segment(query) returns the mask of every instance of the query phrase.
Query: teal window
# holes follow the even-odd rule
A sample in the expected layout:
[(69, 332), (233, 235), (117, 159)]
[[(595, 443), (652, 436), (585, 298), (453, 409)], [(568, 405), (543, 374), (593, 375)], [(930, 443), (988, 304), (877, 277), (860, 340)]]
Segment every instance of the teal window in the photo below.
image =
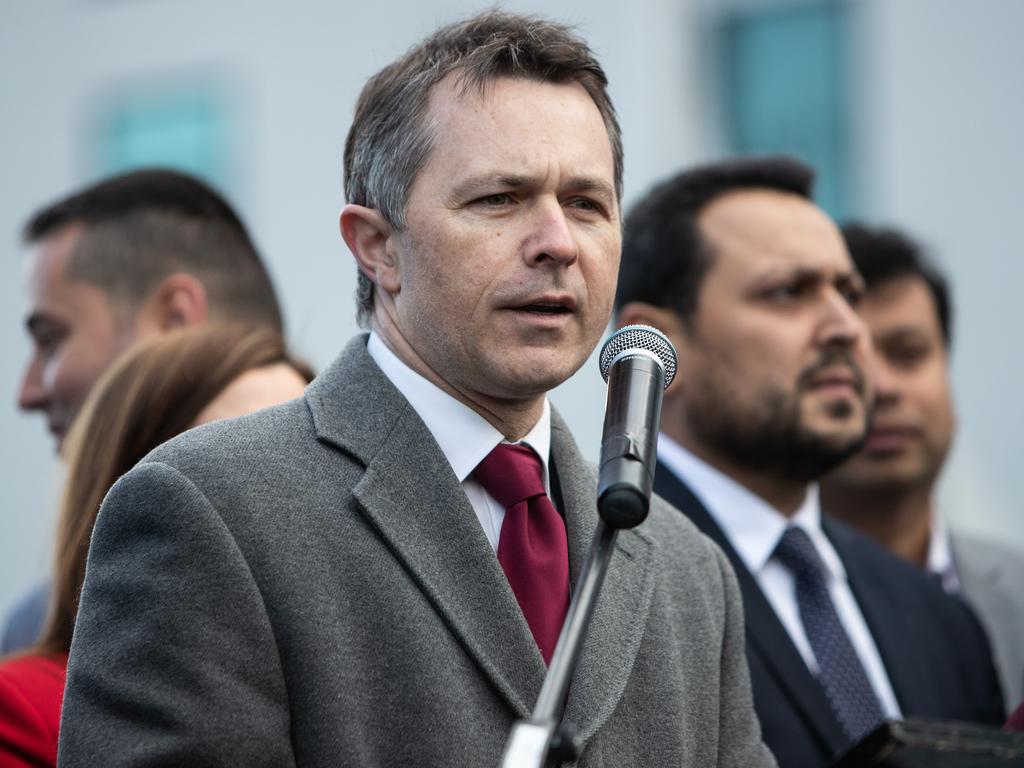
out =
[(789, 153), (813, 166), (818, 171), (815, 188), (816, 199), (833, 217), (844, 218), (855, 213), (855, 182), (849, 123), (850, 93), (848, 58), (849, 13), (843, 3), (806, 3), (797, 5), (732, 11), (723, 18), (720, 28), (722, 110), (729, 152), (740, 154)]

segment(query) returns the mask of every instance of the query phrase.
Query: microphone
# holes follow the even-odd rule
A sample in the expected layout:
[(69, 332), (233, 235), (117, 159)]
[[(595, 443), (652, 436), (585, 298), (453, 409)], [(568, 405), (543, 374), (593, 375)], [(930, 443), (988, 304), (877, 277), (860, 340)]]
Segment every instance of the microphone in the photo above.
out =
[(606, 410), (599, 468), (598, 510), (605, 523), (614, 528), (632, 528), (644, 521), (648, 512), (656, 458), (656, 448), (663, 394), (675, 377), (677, 364), (676, 352), (668, 338), (654, 327), (632, 324), (617, 331), (603, 345), (599, 359), (601, 374), (608, 385)]

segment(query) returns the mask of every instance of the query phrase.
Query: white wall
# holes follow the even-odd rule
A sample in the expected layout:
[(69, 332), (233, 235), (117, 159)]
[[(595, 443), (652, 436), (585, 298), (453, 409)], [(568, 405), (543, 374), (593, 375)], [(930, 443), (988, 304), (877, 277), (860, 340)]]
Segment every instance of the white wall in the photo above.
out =
[[(0, 170), (0, 243), (0, 357), (5, 360), (0, 385), (0, 613), (45, 570), (59, 477), (41, 419), (18, 414), (13, 406), (20, 369), (29, 349), (24, 334), (18, 230), (33, 209), (87, 180), (83, 130), (94, 104), (119, 85), (190, 75), (227, 82), (239, 117), (231, 151), (240, 184), (236, 200), (269, 262), (283, 297), (292, 336), (298, 350), (323, 367), (356, 329), (352, 318), (353, 266), (335, 227), (341, 199), (341, 150), (356, 95), (367, 77), (439, 24), (486, 6), (477, 2), (393, 0), (261, 4), (230, 0), (149, 0), (135, 3), (45, 0), (5, 3), (0, 29)], [(1015, 1), (861, 0), (863, 41), (858, 95), (866, 199), (870, 213), (927, 236), (953, 275), (958, 301), (956, 373), (963, 429), (944, 497), (958, 520), (1024, 542), (1015, 474), (1022, 466), (1014, 447), (1024, 419), (1013, 390), (1024, 369), (1016, 353), (1021, 335), (1011, 307), (1022, 269), (1017, 250), (1024, 105), (1015, 76), (1024, 70), (1024, 51), (1013, 38), (1024, 25), (1024, 5)], [(503, 4), (576, 23), (603, 60), (625, 133), (627, 204), (654, 181), (691, 162), (717, 153), (703, 14), (716, 5), (705, 0), (636, 0), (628, 5), (552, 0)], [(592, 362), (553, 396), (588, 456), (597, 457), (604, 388)]]
[[(228, 84), (238, 116), (231, 157), (239, 184), (235, 199), (268, 261), (282, 295), (293, 343), (319, 367), (326, 365), (356, 328), (353, 318), (354, 266), (336, 228), (341, 203), (341, 151), (355, 100), (364, 80), (437, 26), (489, 6), (481, 2), (308, 2), (257, 4), (239, 1), (153, 0), (137, 3), (46, 0), (32, 3), (6, 3), (0, 25), (0, 101), (4, 106), (0, 160), (4, 181), (0, 189), (0, 354), (5, 361), (0, 383), (0, 613), (45, 572), (59, 477), (41, 418), (19, 414), (14, 407), (17, 384), (29, 348), (22, 327), (24, 308), (18, 231), (33, 209), (85, 182), (84, 131), (95, 104), (119, 86), (184, 77), (213, 78)], [(679, 44), (689, 28), (686, 3), (652, 0), (605, 8), (576, 0), (505, 3), (507, 9), (541, 13), (577, 25), (604, 61), (625, 133), (628, 195), (632, 196), (695, 154), (695, 123), (686, 112), (694, 77), (686, 59), (693, 47)], [(553, 396), (588, 455), (596, 458), (603, 411), (603, 385), (593, 361)]]

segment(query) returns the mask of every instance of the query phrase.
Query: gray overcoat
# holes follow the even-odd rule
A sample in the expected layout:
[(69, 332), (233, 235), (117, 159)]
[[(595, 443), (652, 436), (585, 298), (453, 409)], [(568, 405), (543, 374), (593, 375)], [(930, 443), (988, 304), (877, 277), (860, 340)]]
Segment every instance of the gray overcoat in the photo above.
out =
[[(462, 488), (426, 426), (368, 356), (361, 336), (297, 400), (241, 419), (192, 430), (154, 451), (114, 486), (103, 505), (94, 533), (70, 661), (60, 740), (61, 766), (497, 766), (513, 721), (531, 713), (546, 668), (511, 590)], [(673, 508), (658, 500), (642, 527), (621, 534), (568, 700), (566, 717), (577, 725), (585, 747), (579, 766), (672, 766), (754, 768), (773, 765), (753, 712), (744, 647), (743, 614), (735, 576), (721, 552)], [(581, 457), (562, 420), (553, 414), (551, 449), (567, 522), (571, 575), (575, 582), (595, 529), (596, 472)]]

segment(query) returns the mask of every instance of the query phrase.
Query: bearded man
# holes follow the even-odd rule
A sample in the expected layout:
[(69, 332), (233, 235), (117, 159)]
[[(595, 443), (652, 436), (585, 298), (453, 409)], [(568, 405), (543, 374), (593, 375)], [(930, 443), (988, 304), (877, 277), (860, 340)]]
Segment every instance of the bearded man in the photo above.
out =
[(687, 171), (652, 190), (627, 217), (616, 305), (620, 324), (645, 323), (665, 330), (679, 352), (680, 375), (665, 394), (655, 488), (725, 550), (737, 572), (744, 600), (748, 654), (755, 702), (765, 740), (783, 767), (824, 766), (883, 720), (911, 716), (1000, 723), (1003, 710), (987, 641), (973, 614), (912, 567), (846, 527), (821, 515), (816, 480), (863, 444), (873, 401), (871, 340), (854, 307), (864, 288), (837, 226), (810, 199), (813, 171), (787, 158), (729, 161)]

